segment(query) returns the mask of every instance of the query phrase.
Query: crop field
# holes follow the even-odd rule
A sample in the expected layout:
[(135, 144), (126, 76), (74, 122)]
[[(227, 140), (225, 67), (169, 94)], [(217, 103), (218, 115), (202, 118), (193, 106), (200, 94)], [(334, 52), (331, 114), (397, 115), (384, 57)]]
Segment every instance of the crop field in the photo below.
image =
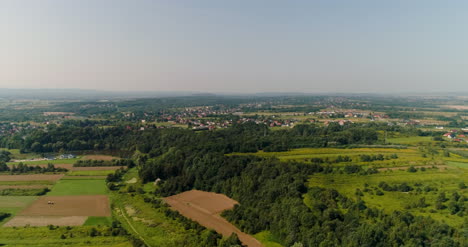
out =
[(109, 174), (111, 174), (115, 172), (115, 170), (101, 170), (97, 169), (99, 170), (85, 170), (75, 171), (71, 171), (67, 173), (67, 176), (71, 177), (72, 176), (103, 176), (104, 178)]
[(56, 181), (63, 177), (65, 175), (61, 174), (50, 174), (52, 175), (46, 174), (36, 174), (32, 175), (0, 175), (0, 182), (6, 182), (25, 181)]
[(258, 240), (240, 230), (219, 215), (224, 210), (232, 209), (237, 202), (224, 195), (214, 193), (195, 190), (184, 192), (176, 195), (164, 198), (164, 201), (170, 205), (173, 209), (178, 211), (183, 215), (198, 222), (205, 227), (213, 229), (224, 236), (229, 237), (232, 233), (236, 233), (244, 244), (250, 247), (253, 246), (262, 246)]
[[(28, 165), (46, 165), (50, 163), (51, 164), (57, 165), (64, 164), (72, 164), (77, 163), (75, 162), (79, 160), (79, 158), (74, 158), (70, 159), (65, 159), (47, 160), (41, 160), (25, 161), (21, 161), (21, 163)], [(7, 165), (16, 165), (20, 162), (8, 162)]]
[(428, 136), (412, 136), (410, 137), (403, 137), (389, 138), (387, 139), (387, 143), (393, 144), (397, 144), (414, 145), (422, 143), (432, 143), (436, 141), (433, 141), (432, 137)]
[(83, 160), (101, 160), (110, 161), (114, 159), (121, 159), (118, 157), (107, 155), (86, 155), (81, 158)]
[[(29, 206), (18, 214), (22, 216), (104, 216), (106, 217), (111, 216), (110, 209), (110, 205), (108, 196), (102, 195), (94, 195), (92, 196), (44, 196), (40, 197)], [(52, 201), (52, 204), (48, 203)]]
[[(449, 199), (454, 192), (464, 196), (468, 196), (468, 189), (463, 189), (459, 188), (460, 183), (468, 183), (468, 177), (467, 170), (461, 168), (453, 167), (450, 169), (427, 169), (424, 171), (418, 170), (417, 172), (399, 171), (383, 171), (376, 174), (367, 175), (349, 174), (318, 174), (311, 177), (308, 184), (309, 187), (315, 187), (332, 188), (348, 197), (355, 199), (359, 196), (368, 206), (380, 208), (389, 213), (396, 210), (405, 211), (409, 211), (417, 215), (430, 216), (438, 220), (443, 220), (449, 224), (455, 226), (460, 226), (463, 222), (463, 217), (450, 213), (449, 202), (445, 202), (442, 208), (436, 210), (435, 206), (437, 197), (443, 191)], [(405, 184), (411, 187), (411, 191), (386, 191), (380, 186), (383, 181), (391, 186)], [(424, 200), (426, 205), (417, 207), (413, 206)], [(304, 202), (309, 205), (307, 195)]]
[(47, 195), (54, 196), (80, 195), (107, 195), (107, 189), (106, 185), (105, 180), (101, 179), (63, 179), (59, 180)]
[(71, 171), (112, 171), (112, 172), (119, 169), (125, 167), (123, 166), (100, 166), (98, 167), (73, 167), (72, 166)]

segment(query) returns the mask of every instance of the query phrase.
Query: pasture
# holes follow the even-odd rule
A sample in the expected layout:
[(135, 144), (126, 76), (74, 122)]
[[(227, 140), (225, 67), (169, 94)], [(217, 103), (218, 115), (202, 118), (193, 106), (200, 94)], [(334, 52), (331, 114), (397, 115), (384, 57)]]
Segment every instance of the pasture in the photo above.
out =
[[(9, 213), (13, 216), (20, 211), (28, 206), (38, 198), (39, 197), (33, 196), (1, 196), (0, 199), (0, 212)], [(0, 226), (1, 224), (6, 222), (12, 217), (5, 219), (2, 221), (0, 221)]]
[(11, 246), (51, 247), (74, 246), (107, 247), (105, 246), (120, 247), (131, 247), (132, 245), (127, 239), (126, 237), (120, 236), (89, 236), (89, 232), (93, 227), (99, 231), (105, 231), (106, 227), (84, 226), (76, 226), (71, 228), (61, 227), (51, 230), (46, 227), (20, 227), (16, 228), (10, 227), (1, 229), (0, 234), (0, 245)]
[(60, 196), (83, 195), (107, 195), (107, 189), (105, 180), (101, 179), (63, 179), (59, 181), (53, 186), (51, 190), (47, 195), (52, 196)]

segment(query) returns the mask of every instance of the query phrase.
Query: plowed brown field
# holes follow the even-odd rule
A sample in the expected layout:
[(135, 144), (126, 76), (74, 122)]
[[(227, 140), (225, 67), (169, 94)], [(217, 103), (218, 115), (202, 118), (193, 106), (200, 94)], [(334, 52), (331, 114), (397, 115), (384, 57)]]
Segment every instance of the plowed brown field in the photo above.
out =
[[(28, 207), (18, 214), (22, 216), (111, 216), (110, 206), (108, 196), (104, 195), (93, 195), (89, 196), (44, 196), (40, 197)], [(48, 201), (53, 202), (53, 204), (49, 204)]]
[(164, 198), (164, 201), (169, 204), (172, 208), (176, 210), (186, 217), (196, 221), (205, 227), (210, 228), (227, 237), (233, 233), (237, 234), (242, 243), (250, 247), (261, 247), (262, 245), (258, 240), (247, 234), (242, 232), (236, 227), (220, 216), (220, 213), (225, 210), (232, 209), (237, 202), (234, 200), (224, 195), (211, 192), (207, 192), (195, 190), (184, 192), (170, 197)]

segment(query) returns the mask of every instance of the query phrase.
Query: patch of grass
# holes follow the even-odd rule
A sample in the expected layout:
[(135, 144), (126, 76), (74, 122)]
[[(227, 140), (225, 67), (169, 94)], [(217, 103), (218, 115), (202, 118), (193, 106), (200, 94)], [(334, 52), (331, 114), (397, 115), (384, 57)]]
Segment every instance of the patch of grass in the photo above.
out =
[[(79, 160), (79, 158), (76, 158), (72, 159), (66, 159), (48, 160), (29, 161), (25, 161), (21, 162), (24, 164), (31, 165), (46, 165), (50, 163), (51, 164), (72, 164), (76, 163), (77, 160)], [(19, 164), (19, 162), (8, 162), (7, 165), (15, 165)]]
[(254, 237), (258, 240), (266, 247), (284, 247), (280, 243), (279, 244), (272, 234), (268, 231), (263, 231), (254, 235)]
[(10, 158), (11, 157), (13, 159), (26, 159), (41, 158), (41, 156), (40, 154), (32, 153), (20, 153), (20, 150), (18, 149), (12, 149), (0, 148), (0, 150), (4, 150), (10, 152), (11, 154)]
[(107, 176), (108, 174), (112, 174), (116, 171), (112, 170), (91, 170), (89, 171), (71, 171), (66, 174), (69, 176)]
[(105, 226), (111, 226), (112, 224), (112, 217), (101, 217), (91, 216), (90, 215), (84, 224), (84, 226), (98, 226), (96, 225)]
[(75, 179), (70, 180), (59, 180), (47, 195), (54, 196), (78, 195), (103, 195), (107, 194), (108, 190), (107, 189), (105, 180), (83, 179), (84, 180)]
[(104, 233), (106, 227), (86, 226), (72, 227), (73, 228), (60, 227), (50, 231), (48, 227), (21, 227), (13, 228), (9, 227), (0, 229), (0, 244), (3, 244), (7, 246), (23, 246), (46, 247), (77, 246), (91, 246), (96, 247), (100, 246), (131, 247), (131, 243), (125, 237), (119, 236), (97, 236), (93, 237), (89, 236), (89, 233), (93, 227), (98, 231), (103, 231)]
[[(12, 215), (8, 218), (7, 218), (2, 221), (0, 221), (0, 226), (6, 222), (17, 213), (28, 206), (29, 205), (37, 199), (37, 196), (0, 196), (0, 212), (9, 213)], [(1, 236), (0, 239), (2, 239)]]
[(46, 186), (48, 185), (52, 185), (55, 183), (51, 181), (39, 180), (37, 181), (0, 181), (0, 185), (42, 185)]
[(410, 145), (422, 143), (430, 143), (434, 142), (431, 136), (410, 136), (408, 137), (403, 137), (389, 138), (387, 139), (387, 143), (400, 144)]
[(450, 166), (453, 166), (461, 168), (468, 168), (468, 163), (466, 162), (461, 162), (449, 161), (446, 163)]

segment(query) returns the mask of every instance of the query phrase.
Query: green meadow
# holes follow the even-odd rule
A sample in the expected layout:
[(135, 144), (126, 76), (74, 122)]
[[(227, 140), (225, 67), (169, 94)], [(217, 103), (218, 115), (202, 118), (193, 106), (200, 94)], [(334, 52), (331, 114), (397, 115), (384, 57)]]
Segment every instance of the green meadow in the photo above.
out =
[(56, 196), (79, 195), (104, 195), (108, 193), (105, 180), (103, 179), (98, 180), (96, 179), (63, 179), (58, 181), (47, 195), (52, 196)]
[(85, 246), (98, 247), (102, 246), (123, 247), (131, 247), (132, 245), (125, 237), (119, 236), (90, 236), (90, 232), (93, 228), (99, 231), (107, 231), (105, 226), (100, 227), (92, 226), (81, 226), (79, 227), (58, 227), (50, 230), (48, 227), (19, 227), (11, 228), (13, 227), (2, 228), (0, 232), (0, 246), (16, 246), (14, 247), (23, 246), (45, 247), (78, 246)]
[(114, 170), (90, 170), (88, 171), (71, 171), (66, 174), (69, 176), (106, 176), (115, 172)]
[(112, 217), (103, 217), (91, 216), (85, 221), (84, 226), (111, 226), (112, 224)]
[(1, 196), (0, 199), (0, 212), (6, 213), (10, 213), (11, 215), (10, 217), (0, 221), (0, 226), (6, 222), (11, 218), (17, 213), (28, 206), (37, 199), (37, 196)]

